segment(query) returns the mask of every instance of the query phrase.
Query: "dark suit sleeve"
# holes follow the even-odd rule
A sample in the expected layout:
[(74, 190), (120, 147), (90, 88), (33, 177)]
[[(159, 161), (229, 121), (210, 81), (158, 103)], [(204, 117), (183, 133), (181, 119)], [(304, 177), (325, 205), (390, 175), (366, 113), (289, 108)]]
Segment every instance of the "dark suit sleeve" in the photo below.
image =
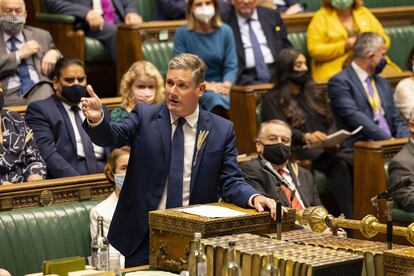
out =
[(227, 130), (226, 134), (227, 136), (225, 145), (223, 151), (223, 156), (222, 160), (220, 173), (219, 178), (219, 182), (221, 186), (221, 192), (224, 200), (243, 207), (247, 207), (249, 198), (253, 195), (258, 193), (253, 187), (246, 183), (245, 179), (243, 177), (241, 170), (237, 161), (237, 156), (238, 154), (235, 145), (236, 140), (233, 129), (232, 124), (229, 124), (230, 127)]
[[(410, 212), (414, 212), (414, 184), (409, 185), (411, 186), (401, 188), (394, 192), (393, 197), (397, 204), (403, 209)], [(393, 159), (390, 163), (388, 168), (389, 174), (390, 185), (388, 186), (394, 185), (403, 177), (407, 176), (412, 175), (411, 170), (406, 166), (400, 162)]]
[(120, 1), (124, 9), (125, 13), (123, 16), (126, 16), (126, 14), (131, 13), (137, 13), (137, 8), (134, 3), (134, 0), (122, 0)]
[(91, 6), (75, 3), (72, 2), (74, 1), (64, 0), (45, 0), (47, 10), (52, 13), (57, 13), (61, 14), (70, 15), (83, 19), (85, 19), (87, 14), (92, 8)]
[(407, 137), (410, 135), (409, 134), (406, 121), (399, 110), (398, 109), (395, 104), (393, 96), (392, 89), (389, 84), (387, 80), (382, 80), (382, 86), (386, 87), (384, 95), (385, 95), (386, 99), (384, 104), (387, 106), (386, 109), (386, 113), (390, 118), (391, 124), (390, 126), (393, 137), (398, 138)]
[(257, 191), (258, 192), (267, 196), (268, 196), (265, 190), (264, 185), (264, 181), (263, 177), (260, 177), (264, 174), (262, 172), (258, 171), (258, 168), (253, 166), (251, 162), (246, 162), (240, 165), (240, 166), (245, 178), (246, 182), (256, 189)]
[(28, 108), (25, 116), (25, 120), (30, 128), (33, 130), (37, 145), (40, 151), (41, 155), (46, 162), (48, 171), (52, 178), (56, 178), (74, 176), (80, 175), (57, 151), (52, 127), (48, 121), (47, 117), (44, 113), (44, 107), (38, 104), (31, 104)]
[(157, 8), (159, 13), (161, 14), (163, 18), (170, 20), (184, 19), (185, 18), (186, 8), (186, 1), (184, 0), (158, 0)]
[(109, 113), (104, 115), (104, 119), (99, 125), (94, 127), (90, 127), (86, 119), (83, 124), (83, 126), (90, 136), (93, 143), (100, 146), (105, 147), (119, 148), (123, 146), (132, 144), (132, 141), (137, 137), (140, 124), (141, 114), (142, 110), (140, 105), (132, 110), (128, 118), (117, 122), (110, 122), (110, 117)]
[(353, 130), (362, 125), (363, 127), (360, 133), (364, 136), (374, 140), (385, 140), (391, 138), (391, 137), (378, 127), (376, 123), (359, 109), (353, 95), (352, 85), (350, 84), (351, 80), (344, 77), (344, 76), (338, 75), (329, 80), (328, 85), (328, 91), (330, 99), (331, 107), (337, 117), (340, 117), (342, 121), (346, 122), (350, 130)]

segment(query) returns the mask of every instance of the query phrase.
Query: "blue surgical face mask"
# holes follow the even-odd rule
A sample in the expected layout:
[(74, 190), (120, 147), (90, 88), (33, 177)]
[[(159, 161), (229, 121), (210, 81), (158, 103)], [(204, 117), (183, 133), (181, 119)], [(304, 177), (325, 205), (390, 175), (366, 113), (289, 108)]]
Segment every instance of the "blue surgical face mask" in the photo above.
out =
[(120, 190), (121, 190), (124, 183), (125, 175), (127, 174), (123, 173), (125, 174), (114, 174), (114, 180), (116, 187)]
[(375, 68), (375, 72), (373, 73), (377, 74), (380, 74), (383, 70), (387, 64), (387, 62), (385, 58), (382, 58), (378, 64)]

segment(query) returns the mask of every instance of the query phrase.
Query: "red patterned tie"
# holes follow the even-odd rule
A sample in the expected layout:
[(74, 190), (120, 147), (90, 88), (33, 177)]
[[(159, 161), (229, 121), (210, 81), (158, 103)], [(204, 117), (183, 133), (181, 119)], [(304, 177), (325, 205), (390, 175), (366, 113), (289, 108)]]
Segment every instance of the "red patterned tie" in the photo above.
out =
[(103, 16), (106, 23), (108, 23), (115, 24), (116, 18), (115, 10), (114, 9), (111, 0), (101, 0), (101, 3), (103, 12)]
[[(291, 193), (290, 189), (285, 186), (286, 185), (281, 185), (281, 188), (282, 190), (285, 194), (289, 202), (290, 200), (291, 202), (291, 207), (297, 210), (302, 210), (303, 208), (296, 195), (296, 192), (292, 200), (291, 199)], [(285, 173), (283, 169), (278, 169), (278, 172), (283, 178)]]

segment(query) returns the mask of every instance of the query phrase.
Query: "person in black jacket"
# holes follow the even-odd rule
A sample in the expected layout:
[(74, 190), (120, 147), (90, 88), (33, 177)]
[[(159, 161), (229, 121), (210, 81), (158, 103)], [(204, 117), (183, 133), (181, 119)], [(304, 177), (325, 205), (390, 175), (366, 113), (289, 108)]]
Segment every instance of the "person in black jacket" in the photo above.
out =
[(307, 68), (307, 62), (304, 54), (297, 50), (291, 48), (282, 50), (276, 64), (277, 77), (273, 91), (265, 95), (262, 100), (262, 121), (274, 119), (282, 120), (288, 123), (292, 129), (292, 150), (296, 157), (301, 160), (305, 159), (312, 160), (312, 164), (313, 168), (322, 172), (327, 175), (332, 184), (332, 191), (340, 211), (348, 218), (352, 218), (352, 199), (353, 195), (352, 178), (352, 170), (353, 160), (352, 153), (341, 149), (339, 145), (333, 148), (322, 148), (308, 149), (303, 146), (310, 145), (325, 140), (329, 134), (333, 133), (336, 129), (327, 101), (326, 95), (319, 90), (311, 79)]

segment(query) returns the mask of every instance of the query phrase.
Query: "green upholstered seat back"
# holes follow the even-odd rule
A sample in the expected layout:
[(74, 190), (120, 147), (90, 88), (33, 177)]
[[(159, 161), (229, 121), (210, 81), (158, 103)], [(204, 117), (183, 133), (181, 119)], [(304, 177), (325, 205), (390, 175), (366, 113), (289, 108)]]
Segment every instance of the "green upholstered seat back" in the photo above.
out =
[(291, 32), (293, 33), (288, 33), (288, 38), (294, 48), (304, 53), (305, 53), (306, 56), (308, 56), (307, 43), (307, 36), (306, 32)]
[(0, 212), (0, 267), (6, 269), (13, 275), (21, 276), (30, 273), (38, 272), (42, 271), (42, 264), (43, 260), (75, 256), (83, 256), (85, 257), (90, 255), (90, 244), (89, 211), (100, 201), (85, 201), (76, 203), (62, 204), (46, 207), (19, 209)]
[(138, 12), (142, 17), (144, 21), (151, 21), (154, 15), (157, 2), (156, 0), (134, 0), (134, 2), (137, 8)]
[(173, 41), (163, 41), (161, 42), (143, 42), (142, 48), (144, 55), (144, 59), (154, 64), (158, 69), (163, 76), (166, 76), (167, 69), (169, 60), (173, 57)]
[(107, 61), (110, 59), (108, 50), (105, 47), (99, 40), (89, 37), (85, 37), (85, 57), (86, 61), (90, 62), (99, 61)]
[(395, 64), (399, 65), (404, 71), (406, 61), (409, 55), (410, 50), (414, 45), (414, 25), (408, 25), (406, 26), (400, 26), (386, 27), (385, 30), (389, 36), (391, 40), (391, 47), (388, 51), (388, 55)]

